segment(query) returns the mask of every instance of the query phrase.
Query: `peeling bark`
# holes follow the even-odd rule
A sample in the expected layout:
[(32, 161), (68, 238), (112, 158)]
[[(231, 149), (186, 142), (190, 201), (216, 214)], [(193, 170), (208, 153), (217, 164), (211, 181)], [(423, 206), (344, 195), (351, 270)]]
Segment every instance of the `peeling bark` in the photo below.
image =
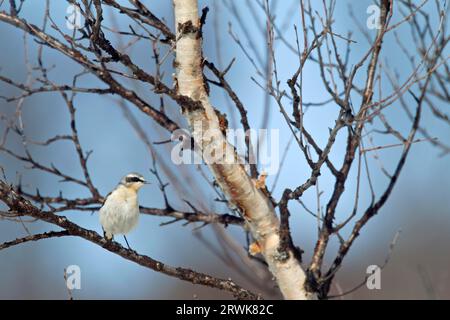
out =
[(283, 248), (280, 244), (280, 224), (271, 201), (256, 187), (242, 165), (237, 162), (238, 157), (233, 146), (227, 142), (220, 127), (220, 123), (215, 111), (209, 100), (204, 81), (203, 72), (202, 43), (197, 0), (174, 0), (175, 23), (176, 29), (176, 77), (179, 94), (201, 103), (201, 108), (183, 108), (182, 112), (189, 124), (194, 139), (203, 152), (203, 156), (219, 185), (232, 204), (239, 208), (269, 267), (285, 299), (315, 299), (316, 295), (306, 291), (305, 286), (306, 274), (290, 248)]

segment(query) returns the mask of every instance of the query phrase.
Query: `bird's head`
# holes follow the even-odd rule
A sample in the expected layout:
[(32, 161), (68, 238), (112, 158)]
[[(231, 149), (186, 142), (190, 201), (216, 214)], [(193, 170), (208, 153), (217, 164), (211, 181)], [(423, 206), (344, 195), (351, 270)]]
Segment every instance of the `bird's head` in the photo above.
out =
[(143, 176), (137, 173), (130, 173), (123, 177), (120, 183), (121, 184), (127, 188), (133, 189), (133, 190), (137, 191), (145, 184), (149, 184), (149, 182), (147, 182)]

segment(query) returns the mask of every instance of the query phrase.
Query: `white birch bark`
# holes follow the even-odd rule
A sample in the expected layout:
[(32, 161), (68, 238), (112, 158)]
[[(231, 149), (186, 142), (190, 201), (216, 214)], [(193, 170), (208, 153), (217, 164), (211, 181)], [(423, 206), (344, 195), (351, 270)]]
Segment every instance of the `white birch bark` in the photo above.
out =
[[(280, 223), (273, 206), (267, 197), (258, 189), (241, 164), (226, 162), (225, 155), (231, 156), (232, 160), (238, 159), (234, 149), (226, 140), (220, 129), (218, 118), (205, 90), (202, 67), (202, 56), (201, 39), (196, 32), (183, 32), (183, 29), (191, 24), (194, 29), (200, 27), (197, 0), (174, 0), (175, 23), (177, 40), (176, 47), (176, 77), (179, 94), (201, 102), (203, 108), (186, 108), (182, 111), (190, 126), (194, 139), (202, 150), (205, 160), (219, 185), (229, 200), (240, 209), (246, 221), (253, 236), (256, 240), (267, 263), (285, 299), (313, 299), (317, 297), (304, 289), (306, 275), (300, 264), (294, 257), (292, 252), (288, 252), (288, 257), (282, 257), (278, 250), (280, 243), (279, 229)], [(207, 163), (210, 156), (221, 159), (215, 163)]]

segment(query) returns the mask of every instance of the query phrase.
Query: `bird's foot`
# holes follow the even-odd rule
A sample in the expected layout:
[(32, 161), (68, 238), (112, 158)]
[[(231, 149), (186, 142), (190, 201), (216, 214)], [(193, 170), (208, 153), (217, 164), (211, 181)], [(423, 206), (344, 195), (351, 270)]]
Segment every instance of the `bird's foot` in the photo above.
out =
[(111, 243), (114, 239), (113, 235), (112, 235), (108, 233), (103, 230), (103, 236), (108, 243)]

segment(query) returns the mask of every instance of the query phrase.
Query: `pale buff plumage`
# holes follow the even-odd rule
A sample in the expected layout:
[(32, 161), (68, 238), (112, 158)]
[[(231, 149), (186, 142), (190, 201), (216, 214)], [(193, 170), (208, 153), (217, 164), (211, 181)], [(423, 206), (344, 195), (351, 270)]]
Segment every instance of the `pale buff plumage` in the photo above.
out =
[(130, 173), (122, 178), (122, 179), (118, 185), (107, 197), (99, 212), (100, 223), (101, 223), (106, 239), (111, 240), (114, 235), (125, 235), (135, 228), (139, 220), (139, 212), (138, 191), (146, 182), (142, 175), (135, 173)]

